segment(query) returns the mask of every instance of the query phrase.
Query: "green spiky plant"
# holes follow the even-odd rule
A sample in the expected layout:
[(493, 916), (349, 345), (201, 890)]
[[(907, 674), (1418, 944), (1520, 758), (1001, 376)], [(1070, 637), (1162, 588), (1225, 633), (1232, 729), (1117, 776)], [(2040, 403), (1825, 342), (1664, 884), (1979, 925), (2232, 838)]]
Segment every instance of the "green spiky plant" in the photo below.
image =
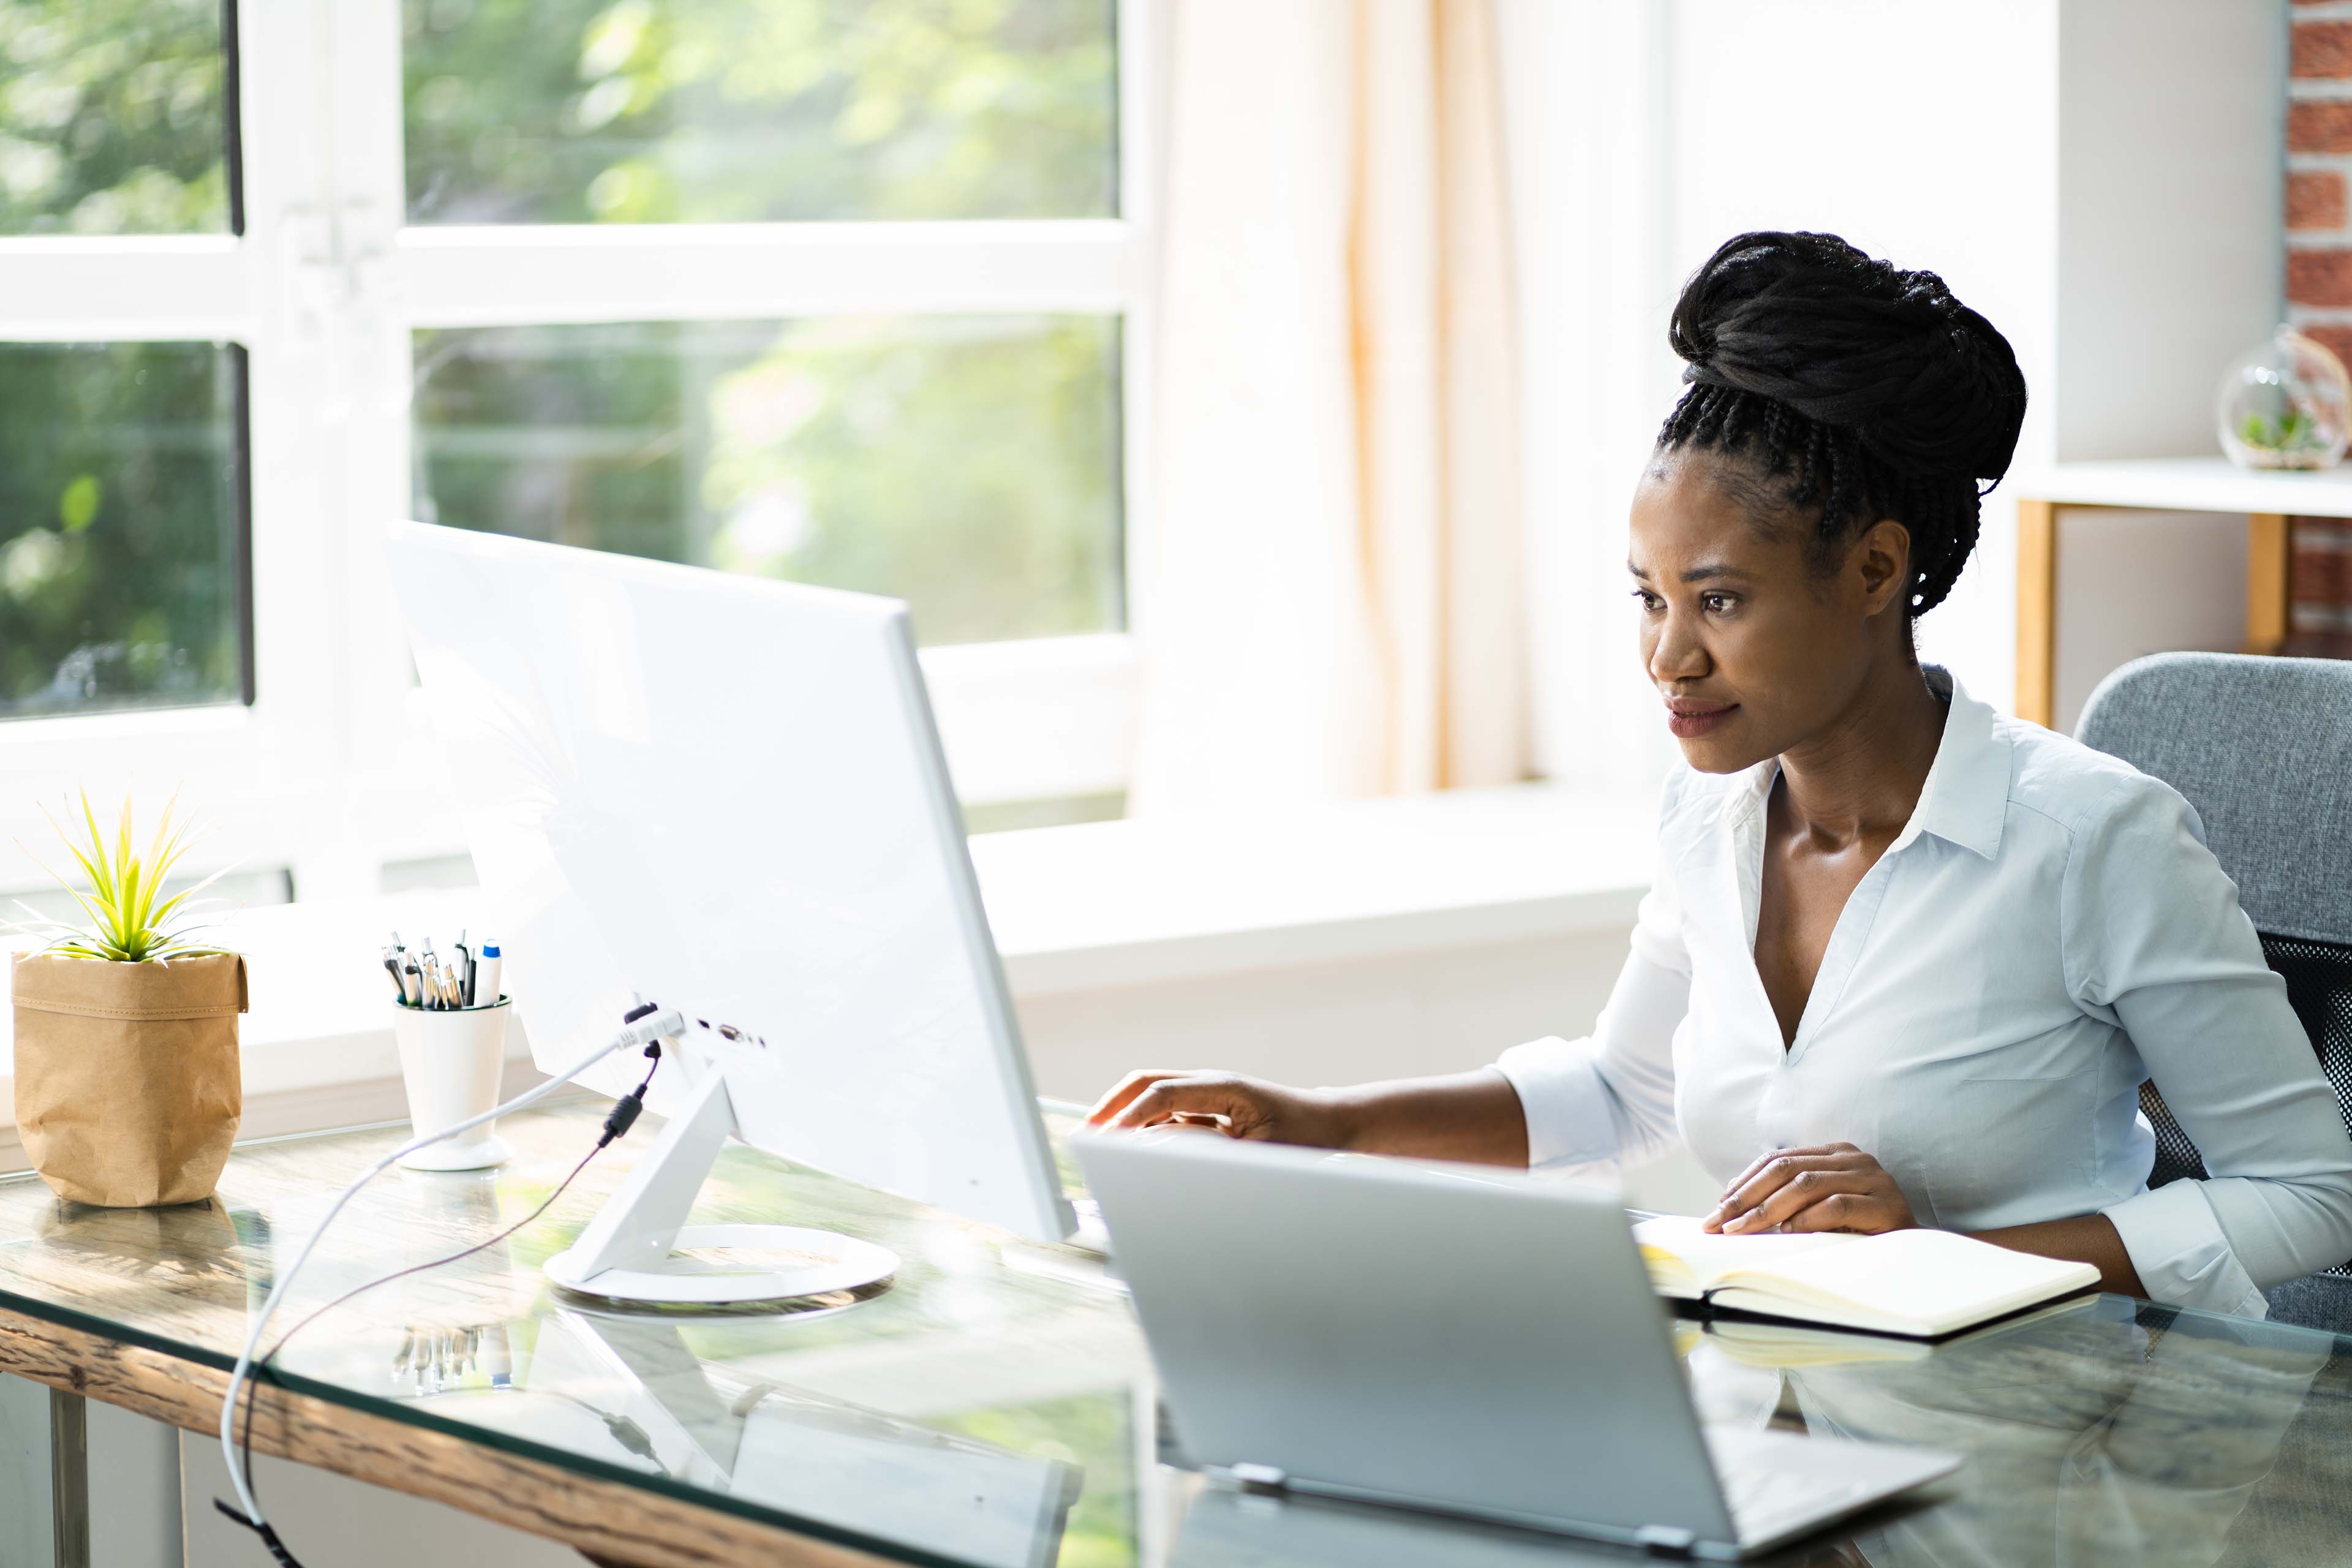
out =
[(37, 858), (36, 861), (78, 902), (85, 919), (79, 923), (46, 919), (18, 901), (34, 921), (11, 923), (11, 929), (49, 938), (44, 952), (87, 959), (120, 963), (157, 962), (214, 954), (223, 950), (196, 939), (209, 922), (200, 917), (195, 896), (223, 873), (218, 870), (194, 886), (163, 897), (163, 884), (190, 847), (188, 822), (173, 825), (177, 794), (168, 802), (142, 858), (135, 849), (133, 802), (126, 795), (110, 848), (85, 790), (79, 792), (80, 819), (87, 837), (79, 837), (43, 807), (43, 814), (82, 870), (90, 889), (85, 893)]

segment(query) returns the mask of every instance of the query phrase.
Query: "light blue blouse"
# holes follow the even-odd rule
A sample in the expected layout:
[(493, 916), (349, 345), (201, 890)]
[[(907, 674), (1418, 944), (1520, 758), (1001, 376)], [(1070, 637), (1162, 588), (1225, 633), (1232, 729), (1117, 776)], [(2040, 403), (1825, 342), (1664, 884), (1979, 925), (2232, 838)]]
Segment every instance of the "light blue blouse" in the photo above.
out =
[[(1765, 1150), (1845, 1140), (1872, 1153), (1896, 1180), (1920, 1223), (1966, 1232), (2101, 1212), (2108, 1216), (2154, 1300), (2254, 1316), (2267, 1310), (2259, 1289), (2352, 1258), (2352, 1144), (2330, 1088), (2190, 805), (2172, 788), (2066, 738), (2000, 715), (1931, 669), (1950, 701), (1940, 747), (1910, 822), (1851, 894), (1834, 928), (1791, 1047), (1783, 1039), (1753, 958), (1765, 843), (1765, 805), (1778, 763), (1725, 776), (1678, 769), (1664, 792), (1656, 880), (1641, 907), (1629, 958), (1591, 1037), (1530, 1041), (1499, 1059), (1525, 1108), (1532, 1163), (1559, 1165), (1636, 1157), (1680, 1134), (1711, 1175), (1727, 1182)], [(2151, 1074), (2211, 1175), (2147, 1189), (2155, 1143), (2137, 1093)]]

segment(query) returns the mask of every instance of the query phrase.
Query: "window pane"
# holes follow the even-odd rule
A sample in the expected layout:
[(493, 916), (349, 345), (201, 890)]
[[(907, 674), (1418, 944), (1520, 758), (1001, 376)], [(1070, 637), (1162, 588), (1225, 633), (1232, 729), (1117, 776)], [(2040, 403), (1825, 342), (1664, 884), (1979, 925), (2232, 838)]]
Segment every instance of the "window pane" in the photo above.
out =
[(244, 601), (242, 443), (244, 353), (233, 347), (205, 343), (0, 344), (0, 718), (240, 700), (247, 696)]
[(951, 643), (1101, 630), (1119, 625), (1118, 325), (1108, 317), (926, 317), (457, 330), (417, 333), (417, 514), (444, 523), (906, 597), (925, 642)]
[(408, 202), (410, 221), (466, 224), (1108, 216), (1116, 211), (1114, 0), (403, 0)]
[(133, 234), (221, 231), (230, 226), (220, 0), (0, 0), (0, 233)]

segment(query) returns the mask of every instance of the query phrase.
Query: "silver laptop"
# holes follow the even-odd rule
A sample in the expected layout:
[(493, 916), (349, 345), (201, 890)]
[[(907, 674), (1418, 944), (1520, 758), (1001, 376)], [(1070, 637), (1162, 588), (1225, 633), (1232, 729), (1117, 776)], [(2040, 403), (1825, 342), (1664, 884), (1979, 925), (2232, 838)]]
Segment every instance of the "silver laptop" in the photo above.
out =
[(1769, 1548), (1958, 1468), (1957, 1456), (1900, 1447), (1701, 1426), (1675, 1356), (1669, 1317), (1654, 1296), (1614, 1196), (1501, 1170), (1346, 1155), (1230, 1141), (1216, 1133), (1085, 1134), (1073, 1140), (1160, 1369), (1180, 1443), (1195, 1463), (1252, 1486), (1412, 1505), (1700, 1556), (1734, 1557)]

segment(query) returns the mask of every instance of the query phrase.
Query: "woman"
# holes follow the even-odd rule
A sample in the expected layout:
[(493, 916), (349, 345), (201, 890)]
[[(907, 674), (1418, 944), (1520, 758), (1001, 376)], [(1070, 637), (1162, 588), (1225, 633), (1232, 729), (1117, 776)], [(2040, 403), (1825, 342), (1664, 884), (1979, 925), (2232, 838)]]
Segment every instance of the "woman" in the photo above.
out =
[[(1630, 562), (1643, 664), (1686, 762), (1664, 787), (1655, 884), (1641, 906), (1630, 957), (1590, 1038), (1537, 1040), (1468, 1075), (1304, 1091), (1218, 1072), (1133, 1073), (1094, 1110), (1093, 1121), (1123, 1127), (1211, 1118), (1234, 1137), (1510, 1164), (1569, 1164), (1639, 1156), (1679, 1134), (1725, 1189), (1706, 1224), (1727, 1232), (1952, 1228), (2021, 1250), (2094, 1263), (2109, 1289), (2259, 1317), (2264, 1287), (2352, 1258), (2352, 1144), (2310, 1047), (2188, 804), (2167, 785), (2050, 731), (2004, 718), (1915, 657), (1910, 621), (1945, 598), (1978, 537), (1979, 479), (1998, 482), (2014, 451), (2027, 394), (2009, 343), (1930, 273), (1901, 271), (1826, 235), (1748, 233), (1724, 245), (1682, 291), (1669, 335), (1690, 385), (1666, 422), (1633, 505)], [(2212, 1176), (2147, 1189), (2154, 1145), (2137, 1093), (2152, 1074)]]

